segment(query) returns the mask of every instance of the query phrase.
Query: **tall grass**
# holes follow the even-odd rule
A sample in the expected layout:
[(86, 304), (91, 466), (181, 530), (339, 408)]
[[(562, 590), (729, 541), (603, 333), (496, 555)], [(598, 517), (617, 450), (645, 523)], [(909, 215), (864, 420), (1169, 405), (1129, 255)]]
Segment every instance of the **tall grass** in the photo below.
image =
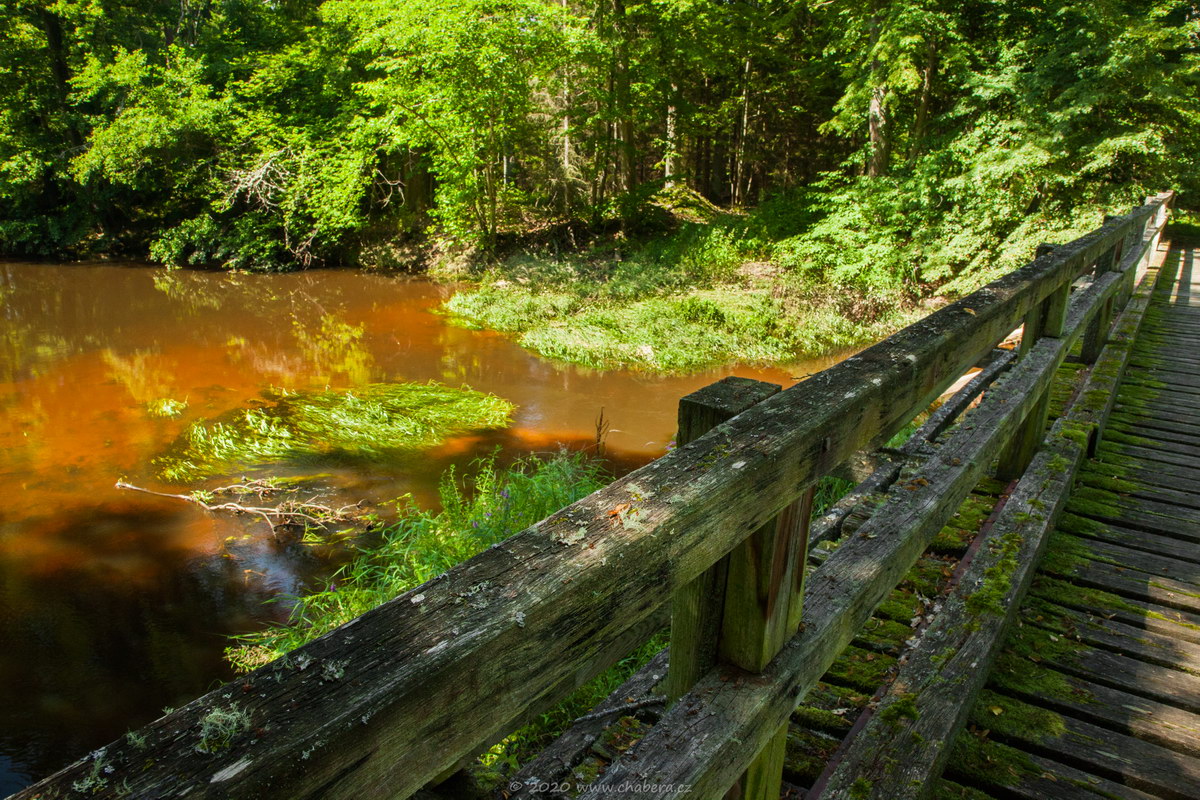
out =
[(376, 546), (360, 551), (324, 588), (297, 599), (290, 623), (240, 637), (240, 643), (227, 649), (226, 656), (238, 671), (249, 671), (280, 656), (419, 585), (606, 484), (597, 463), (580, 455), (563, 454), (545, 458), (530, 457), (506, 469), (498, 469), (494, 457), (482, 460), (471, 478), (463, 480), (452, 467), (442, 478), (439, 488), (442, 510), (424, 510), (407, 498), (399, 521), (387, 528)]

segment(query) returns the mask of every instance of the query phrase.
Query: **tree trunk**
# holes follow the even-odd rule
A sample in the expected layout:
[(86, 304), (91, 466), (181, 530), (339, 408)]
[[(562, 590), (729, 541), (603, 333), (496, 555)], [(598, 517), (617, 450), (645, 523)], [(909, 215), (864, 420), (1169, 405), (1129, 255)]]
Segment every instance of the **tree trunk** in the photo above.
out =
[(619, 140), (619, 158), (622, 187), (627, 193), (633, 191), (637, 186), (630, 81), (629, 33), (624, 0), (613, 0), (614, 26), (618, 38), (617, 42), (615, 71), (617, 111), (617, 136)]
[(890, 144), (885, 102), (887, 95), (887, 86), (877, 85), (872, 88), (869, 112), (868, 130), (870, 145), (870, 159), (868, 169), (868, 175), (872, 177), (882, 176), (887, 173), (890, 157)]
[[(883, 65), (878, 56), (874, 51), (870, 68), (871, 86), (871, 96), (868, 113), (868, 133), (870, 152), (867, 173), (869, 177), (877, 177), (886, 174), (889, 166), (891, 145), (886, 105), (888, 90), (884, 76)], [(880, 37), (880, 21), (878, 11), (872, 18), (870, 23), (872, 52), (877, 48)]]
[(678, 86), (672, 81), (671, 88), (671, 99), (667, 109), (666, 124), (666, 144), (663, 163), (665, 185), (672, 188), (675, 184), (675, 162), (678, 150), (677, 125), (677, 106)]
[(741, 117), (737, 148), (736, 148), (731, 188), (731, 199), (734, 204), (741, 204), (744, 199), (744, 187), (743, 183), (746, 142), (749, 131), (749, 110), (751, 61), (748, 57), (744, 62), (743, 69), (743, 85)]
[(68, 62), (68, 47), (64, 33), (61, 17), (43, 6), (36, 11), (39, 24), (46, 38), (46, 44), (50, 59), (50, 66), (58, 96), (58, 104), (63, 117), (63, 122), (72, 145), (77, 148), (82, 147), (84, 143), (83, 138), (68, 116), (68, 103), (70, 95), (72, 74)]
[(927, 41), (927, 52), (926, 65), (923, 71), (923, 80), (921, 92), (913, 128), (913, 140), (909, 155), (910, 162), (916, 159), (920, 154), (924, 145), (932, 101), (933, 89), (938, 63), (937, 39), (931, 36)]

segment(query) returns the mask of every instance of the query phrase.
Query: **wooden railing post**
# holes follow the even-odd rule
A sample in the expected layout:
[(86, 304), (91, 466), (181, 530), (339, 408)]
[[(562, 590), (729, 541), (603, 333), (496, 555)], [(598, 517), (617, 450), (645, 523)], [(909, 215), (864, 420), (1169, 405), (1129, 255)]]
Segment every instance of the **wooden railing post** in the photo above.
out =
[[(1031, 461), (1043, 437), (1048, 414), (1049, 392), (1045, 391), (1012, 439), (1002, 450), (998, 463), (997, 478), (1006, 481), (1020, 477)], [(1041, 337), (1057, 338), (1062, 337), (1071, 288), (1070, 284), (1065, 284), (1044, 300), (1026, 315), (1019, 354), (1023, 357)], [(1036, 257), (1041, 257), (1053, 251), (1056, 245), (1043, 243), (1036, 249)]]
[[(683, 695), (716, 663), (724, 604), (729, 559), (728, 555), (674, 593), (672, 603), (671, 634), (671, 654), (665, 686), (668, 700), (672, 701)], [(682, 398), (679, 405), (677, 445), (681, 447), (698, 438), (713, 428), (782, 390), (779, 385), (741, 378), (731, 377), (705, 387)]]
[[(815, 489), (815, 485), (803, 491), (798, 500), (787, 507), (775, 519), (753, 534), (730, 554), (720, 649), (722, 659), (752, 672), (761, 672), (798, 631), (802, 612), (804, 572)], [(762, 750), (729, 794), (737, 800), (777, 800), (781, 793), (788, 727), (785, 723)]]
[[(1117, 300), (1117, 308), (1124, 308), (1133, 293), (1142, 260), (1135, 260), (1126, 267), (1123, 272), (1122, 287)], [(1146, 228), (1150, 221), (1149, 217), (1144, 217), (1141, 223), (1130, 226), (1130, 230), (1124, 242), (1124, 252), (1138, 251), (1142, 245)], [(1140, 210), (1140, 206), (1135, 205), (1132, 210), (1136, 212)]]
[[(809, 487), (773, 520), (760, 528), (705, 573), (675, 593), (672, 610), (671, 655), (667, 681), (668, 700), (681, 696), (720, 659), (751, 672), (761, 672), (799, 628), (803, 590), (803, 581), (814, 489)], [(780, 390), (778, 386), (733, 377), (695, 392), (681, 400), (679, 442), (685, 444), (720, 423)], [(787, 726), (779, 729), (729, 794), (743, 800), (775, 800), (780, 796)]]

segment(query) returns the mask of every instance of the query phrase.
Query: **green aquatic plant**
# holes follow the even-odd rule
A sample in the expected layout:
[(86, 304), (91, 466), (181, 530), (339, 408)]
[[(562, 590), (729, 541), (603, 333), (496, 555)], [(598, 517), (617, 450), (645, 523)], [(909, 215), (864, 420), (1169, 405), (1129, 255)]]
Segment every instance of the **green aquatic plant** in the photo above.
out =
[(180, 437), (169, 452), (155, 461), (164, 480), (187, 482), (250, 466), (327, 459), (376, 459), (436, 446), (450, 437), (475, 430), (505, 427), (514, 406), (502, 398), (464, 388), (456, 389), (438, 384), (371, 384), (348, 391), (300, 392), (277, 392), (261, 407), (240, 410), (220, 419), (193, 423)]
[(177, 418), (188, 408), (189, 404), (186, 399), (182, 401), (164, 397), (146, 403), (146, 411), (149, 416), (163, 418)]

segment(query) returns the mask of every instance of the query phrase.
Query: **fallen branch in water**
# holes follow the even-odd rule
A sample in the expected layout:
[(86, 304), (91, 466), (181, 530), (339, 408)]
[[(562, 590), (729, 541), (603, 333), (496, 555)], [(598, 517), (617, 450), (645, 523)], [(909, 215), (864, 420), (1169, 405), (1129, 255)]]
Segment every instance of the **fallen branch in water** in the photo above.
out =
[[(144, 493), (154, 496), (184, 501), (198, 506), (209, 512), (228, 512), (236, 515), (247, 514), (259, 516), (267, 523), (273, 536), (279, 526), (313, 526), (324, 527), (331, 523), (346, 522), (354, 519), (363, 506), (362, 501), (336, 508), (312, 502), (315, 498), (304, 501), (285, 500), (274, 506), (249, 506), (234, 502), (210, 503), (193, 494), (176, 494), (155, 491), (117, 480), (116, 488)], [(236, 492), (240, 494), (254, 493), (260, 497), (279, 490), (264, 482), (256, 481), (249, 484), (240, 484), (211, 490), (211, 494)]]

